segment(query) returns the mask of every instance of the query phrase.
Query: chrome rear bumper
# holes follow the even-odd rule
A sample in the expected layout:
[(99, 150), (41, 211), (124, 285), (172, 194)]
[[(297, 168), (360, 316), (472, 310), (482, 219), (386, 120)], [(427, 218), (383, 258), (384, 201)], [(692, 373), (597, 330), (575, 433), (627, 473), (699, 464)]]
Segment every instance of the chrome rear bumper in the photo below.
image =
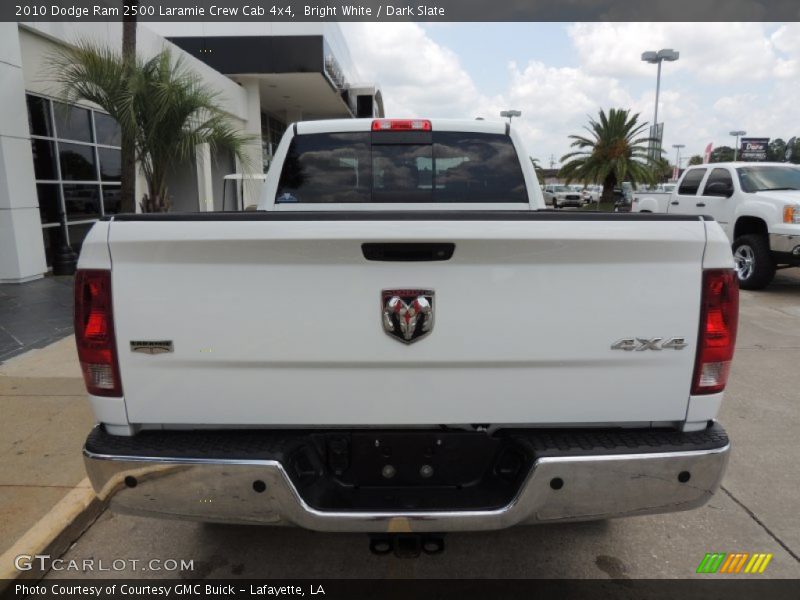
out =
[(362, 532), (438, 532), (500, 529), (519, 524), (597, 519), (686, 510), (700, 506), (707, 502), (719, 486), (727, 464), (730, 446), (726, 439), (723, 446), (699, 450), (557, 456), (543, 456), (535, 459), (517, 494), (508, 505), (493, 510), (379, 511), (341, 511), (319, 510), (309, 505), (302, 497), (280, 461), (100, 454), (89, 449), (84, 450), (86, 468), (98, 496), (109, 499), (112, 510), (131, 514), (239, 524), (293, 525), (319, 531)]

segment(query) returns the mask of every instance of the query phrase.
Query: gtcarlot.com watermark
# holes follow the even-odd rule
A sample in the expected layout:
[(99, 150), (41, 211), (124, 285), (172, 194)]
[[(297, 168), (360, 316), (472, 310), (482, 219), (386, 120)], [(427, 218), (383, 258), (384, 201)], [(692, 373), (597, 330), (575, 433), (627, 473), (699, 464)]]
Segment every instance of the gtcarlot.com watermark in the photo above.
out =
[(34, 570), (64, 572), (114, 572), (137, 571), (171, 572), (194, 571), (193, 560), (175, 559), (116, 559), (109, 561), (91, 558), (77, 560), (73, 559), (69, 560), (53, 558), (49, 555), (40, 555), (19, 555), (15, 557), (15, 568), (19, 571), (27, 571)]

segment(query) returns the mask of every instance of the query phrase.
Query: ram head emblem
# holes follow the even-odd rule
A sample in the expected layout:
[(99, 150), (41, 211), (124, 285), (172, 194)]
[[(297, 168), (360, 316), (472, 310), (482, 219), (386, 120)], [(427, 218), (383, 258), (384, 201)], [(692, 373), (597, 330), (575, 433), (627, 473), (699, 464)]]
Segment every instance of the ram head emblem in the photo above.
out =
[(392, 289), (382, 291), (382, 319), (384, 331), (395, 339), (408, 344), (412, 343), (426, 336), (432, 331), (434, 319), (434, 291), (422, 289)]

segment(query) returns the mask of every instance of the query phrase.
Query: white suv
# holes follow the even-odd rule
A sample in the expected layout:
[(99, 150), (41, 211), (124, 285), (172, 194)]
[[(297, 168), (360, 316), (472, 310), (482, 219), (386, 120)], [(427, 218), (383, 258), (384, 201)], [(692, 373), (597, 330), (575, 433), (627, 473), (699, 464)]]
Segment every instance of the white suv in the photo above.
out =
[(544, 193), (545, 203), (551, 205), (555, 208), (560, 208), (568, 206), (575, 207), (580, 207), (583, 203), (581, 192), (572, 190), (568, 186), (559, 184), (551, 184), (545, 186), (543, 193)]

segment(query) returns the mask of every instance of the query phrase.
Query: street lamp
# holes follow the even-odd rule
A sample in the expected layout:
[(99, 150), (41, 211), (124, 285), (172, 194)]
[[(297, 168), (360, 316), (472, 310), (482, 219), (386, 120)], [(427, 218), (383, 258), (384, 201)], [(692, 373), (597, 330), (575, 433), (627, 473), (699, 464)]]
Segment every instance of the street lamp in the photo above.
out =
[[(654, 135), (650, 137), (656, 137), (658, 132), (658, 108), (660, 89), (660, 82), (662, 63), (664, 61), (673, 62), (679, 59), (680, 53), (672, 49), (662, 49), (658, 51), (647, 51), (641, 54), (641, 60), (653, 64), (657, 64), (657, 80), (653, 126)], [(655, 150), (653, 154), (655, 155)]]
[(520, 117), (522, 113), (518, 110), (504, 110), (500, 112), (500, 116), (504, 118), (508, 118), (510, 124), (513, 117)]
[(730, 135), (735, 137), (736, 140), (734, 148), (734, 162), (736, 162), (738, 157), (739, 137), (746, 135), (746, 131), (742, 130), (737, 130), (732, 132), (731, 130)]
[(683, 144), (673, 144), (672, 147), (676, 149), (676, 158), (674, 175), (673, 179), (677, 180), (680, 173), (680, 154), (681, 148), (683, 148), (686, 146)]

